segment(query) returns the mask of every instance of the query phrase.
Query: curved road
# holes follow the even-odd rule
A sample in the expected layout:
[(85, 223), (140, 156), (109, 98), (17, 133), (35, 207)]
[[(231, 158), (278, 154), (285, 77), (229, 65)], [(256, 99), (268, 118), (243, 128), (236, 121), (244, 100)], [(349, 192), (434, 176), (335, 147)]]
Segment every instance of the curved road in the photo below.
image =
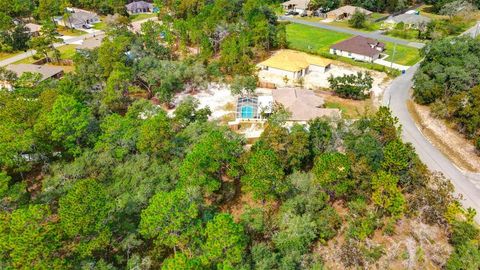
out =
[(457, 193), (463, 196), (462, 205), (467, 208), (470, 207), (475, 208), (478, 214), (475, 218), (476, 222), (480, 224), (480, 175), (463, 172), (456, 167), (449, 159), (427, 140), (418, 128), (411, 117), (407, 107), (407, 102), (410, 98), (410, 90), (413, 85), (413, 77), (420, 64), (413, 66), (403, 75), (397, 77), (386, 91), (383, 98), (383, 104), (389, 106), (396, 117), (398, 117), (399, 121), (402, 126), (402, 136), (405, 141), (412, 143), (421, 159), (431, 171), (437, 171), (442, 173), (449, 178), (455, 187)]

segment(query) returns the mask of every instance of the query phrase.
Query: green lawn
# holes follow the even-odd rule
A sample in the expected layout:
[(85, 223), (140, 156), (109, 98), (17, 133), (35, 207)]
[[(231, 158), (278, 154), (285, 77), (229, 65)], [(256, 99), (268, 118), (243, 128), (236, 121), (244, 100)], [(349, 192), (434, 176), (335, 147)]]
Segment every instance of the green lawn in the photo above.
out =
[(80, 36), (86, 34), (86, 32), (80, 30), (74, 29), (70, 29), (66, 27), (62, 26), (58, 26), (57, 28), (57, 32), (65, 36)]
[[(309, 26), (298, 24), (288, 24), (286, 28), (287, 34), (287, 38), (290, 48), (302, 51), (323, 55), (329, 54), (329, 50), (330, 46), (348, 38), (352, 37), (351, 35)], [(394, 61), (395, 63), (403, 65), (412, 65), (420, 60), (419, 52), (417, 49), (401, 45), (397, 45)], [(386, 53), (390, 55), (393, 54), (394, 43), (386, 42), (387, 49)], [(392, 55), (386, 60), (392, 60)], [(343, 61), (346, 59), (340, 58), (338, 59)], [(354, 61), (345, 61), (351, 63)]]
[(389, 61), (393, 61), (395, 63), (402, 65), (411, 66), (415, 64), (420, 61), (421, 57), (420, 56), (420, 51), (417, 49), (410, 47), (402, 45), (397, 45), (396, 48), (395, 52), (395, 56), (393, 56), (393, 53), (395, 45), (394, 44), (389, 42), (385, 42), (386, 44), (386, 48), (387, 48), (386, 52), (390, 56), (385, 60)]
[(332, 31), (300, 24), (289, 24), (286, 26), (287, 38), (290, 48), (314, 53), (325, 53), (329, 51), (330, 46), (341, 41), (352, 37), (351, 35)]
[(93, 29), (100, 30), (105, 30), (107, 26), (105, 22), (104, 21), (100, 21), (100, 22), (93, 24)]
[(153, 13), (147, 13), (143, 14), (136, 14), (132, 15), (129, 17), (131, 21), (138, 21), (150, 18), (157, 16), (157, 14)]
[(14, 52), (12, 53), (0, 52), (0, 60), (3, 60), (14, 56), (21, 53), (23, 52)]
[[(65, 60), (66, 59), (72, 59), (76, 52), (75, 48), (78, 46), (73, 44), (69, 44), (59, 47), (58, 49), (60, 53), (60, 58)], [(33, 57), (29, 57), (22, 60), (15, 62), (15, 64), (19, 64), (21, 63), (25, 64), (29, 64), (33, 63), (39, 59), (34, 59)]]

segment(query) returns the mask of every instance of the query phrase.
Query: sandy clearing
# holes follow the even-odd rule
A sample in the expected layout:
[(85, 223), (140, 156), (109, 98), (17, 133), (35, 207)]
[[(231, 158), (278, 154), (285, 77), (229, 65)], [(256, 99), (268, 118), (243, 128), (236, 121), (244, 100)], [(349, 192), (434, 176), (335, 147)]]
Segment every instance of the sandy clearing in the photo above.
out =
[[(204, 108), (209, 107), (212, 112), (211, 119), (220, 119), (227, 115), (236, 112), (225, 108), (230, 104), (236, 104), (236, 97), (232, 95), (228, 85), (222, 84), (215, 84), (211, 83), (205, 90), (202, 90), (194, 94), (185, 91), (175, 96), (173, 103), (176, 106), (182, 102), (187, 96), (191, 96), (195, 98), (199, 101), (199, 108)], [(175, 109), (173, 109), (168, 112), (171, 116)]]
[(413, 107), (417, 116), (418, 116), (417, 123), (423, 134), (435, 145), (460, 168), (464, 170), (477, 173), (480, 172), (480, 157), (476, 154), (475, 147), (472, 142), (464, 137), (459, 133), (448, 125), (444, 120), (432, 117), (429, 107), (411, 103)]

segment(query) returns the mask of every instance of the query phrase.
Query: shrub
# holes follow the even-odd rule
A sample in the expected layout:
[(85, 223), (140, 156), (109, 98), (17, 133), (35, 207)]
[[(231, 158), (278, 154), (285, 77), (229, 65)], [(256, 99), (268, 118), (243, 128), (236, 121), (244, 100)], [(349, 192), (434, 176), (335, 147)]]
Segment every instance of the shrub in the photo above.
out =
[(335, 93), (341, 97), (353, 99), (357, 100), (361, 100), (365, 99), (369, 97), (369, 90), (372, 88), (373, 80), (369, 72), (358, 72), (355, 76), (354, 74), (335, 77), (331, 76), (328, 80), (332, 89)]

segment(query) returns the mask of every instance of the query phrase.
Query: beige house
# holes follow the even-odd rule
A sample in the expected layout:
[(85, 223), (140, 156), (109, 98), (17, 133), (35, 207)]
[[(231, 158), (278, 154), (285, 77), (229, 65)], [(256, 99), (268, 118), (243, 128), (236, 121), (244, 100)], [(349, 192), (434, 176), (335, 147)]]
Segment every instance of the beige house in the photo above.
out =
[(31, 37), (36, 37), (40, 35), (41, 26), (37, 24), (32, 23), (28, 23), (24, 25), (28, 30), (30, 34)]
[(292, 10), (297, 12), (302, 13), (308, 10), (311, 0), (290, 0), (281, 4), (284, 9), (284, 10), (289, 11), (287, 10)]
[(292, 50), (280, 50), (268, 59), (258, 64), (257, 67), (261, 70), (290, 79), (288, 80), (296, 80), (306, 75), (311, 72), (321, 72), (323, 73), (327, 71), (331, 68), (331, 61), (321, 57), (310, 55), (309, 54)]
[(356, 11), (363, 13), (367, 16), (370, 16), (373, 12), (370, 11), (363, 8), (349, 5), (347, 5), (331, 11), (327, 13), (327, 19), (336, 20), (341, 20), (350, 18)]
[(76, 51), (88, 50), (92, 50), (99, 47), (102, 43), (105, 36), (104, 34), (100, 35), (97, 35), (93, 37), (87, 38), (83, 40), (82, 44), (76, 47)]
[[(56, 66), (46, 65), (24, 64), (14, 64), (6, 66), (6, 69), (15, 73), (19, 77), (26, 73), (37, 73), (41, 75), (40, 81), (42, 81), (51, 78), (55, 78), (57, 79), (62, 77), (64, 73), (63, 68)], [(14, 87), (5, 81), (0, 81), (0, 89), (4, 88), (10, 90)]]

